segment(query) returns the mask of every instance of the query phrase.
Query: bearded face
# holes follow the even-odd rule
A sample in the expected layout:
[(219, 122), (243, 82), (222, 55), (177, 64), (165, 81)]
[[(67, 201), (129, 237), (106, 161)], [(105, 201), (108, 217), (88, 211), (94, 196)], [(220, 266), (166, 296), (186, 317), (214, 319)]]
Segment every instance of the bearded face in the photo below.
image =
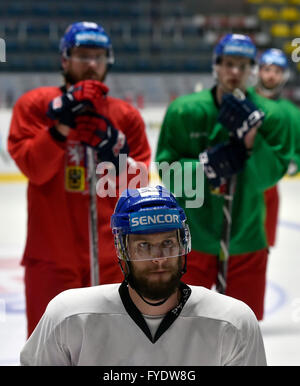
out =
[(177, 232), (172, 231), (147, 235), (129, 235), (129, 250), (130, 260), (128, 263), (130, 270), (130, 277), (129, 284), (144, 297), (151, 300), (160, 300), (168, 297), (175, 292), (179, 285), (185, 259), (181, 256)]
[(81, 46), (72, 48), (69, 56), (62, 56), (62, 63), (63, 75), (65, 79), (66, 84), (71, 85), (83, 80), (97, 80), (101, 82), (104, 82), (107, 72), (107, 54), (106, 50), (102, 48), (90, 47), (83, 47)]

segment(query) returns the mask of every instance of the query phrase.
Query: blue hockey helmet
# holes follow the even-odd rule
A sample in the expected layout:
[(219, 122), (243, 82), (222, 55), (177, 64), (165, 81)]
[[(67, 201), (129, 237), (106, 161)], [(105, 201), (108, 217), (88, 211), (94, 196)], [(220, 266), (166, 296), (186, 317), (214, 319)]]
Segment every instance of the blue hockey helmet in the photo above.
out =
[(256, 61), (256, 51), (257, 53), (256, 47), (252, 40), (249, 36), (240, 34), (227, 34), (219, 41), (214, 50), (213, 60), (214, 64), (218, 64), (222, 55), (239, 56), (249, 58), (254, 65)]
[(284, 86), (287, 82), (289, 80), (290, 74), (288, 59), (282, 50), (273, 48), (267, 50), (262, 53), (259, 59), (259, 67), (275, 65), (282, 69), (283, 73), (282, 80), (275, 87), (271, 88), (267, 88), (264, 83), (262, 78), (259, 76), (258, 82), (258, 86), (263, 92), (266, 96), (275, 99), (280, 95), (282, 91)]
[[(191, 250), (190, 234), (188, 226), (186, 223), (186, 216), (184, 210), (180, 207), (172, 193), (162, 186), (153, 187), (148, 187), (137, 189), (127, 189), (123, 192), (118, 201), (114, 212), (111, 218), (111, 227), (114, 235), (116, 248), (119, 259), (126, 260), (131, 260), (127, 248), (127, 242), (126, 237), (130, 234), (150, 234), (178, 230), (180, 249), (180, 253), (177, 252), (176, 256), (181, 255), (186, 255)], [(164, 257), (176, 257), (168, 255)]]
[(288, 60), (286, 56), (282, 50), (274, 48), (272, 48), (267, 50), (262, 53), (259, 59), (259, 66), (268, 65), (272, 65), (272, 64), (280, 67), (284, 70), (288, 69)]
[(68, 26), (63, 36), (60, 41), (59, 48), (60, 53), (64, 55), (69, 54), (69, 50), (74, 47), (82, 46), (91, 47), (97, 47), (107, 49), (108, 64), (114, 64), (114, 56), (111, 42), (110, 38), (107, 34), (102, 26), (93, 22), (82, 21), (74, 23)]

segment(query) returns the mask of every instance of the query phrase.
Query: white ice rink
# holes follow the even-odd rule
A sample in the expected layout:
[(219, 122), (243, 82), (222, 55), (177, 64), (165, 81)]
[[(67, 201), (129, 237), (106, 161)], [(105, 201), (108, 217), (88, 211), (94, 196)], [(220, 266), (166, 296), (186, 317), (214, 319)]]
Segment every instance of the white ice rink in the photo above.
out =
[[(276, 247), (271, 250), (268, 268), (267, 292), (265, 306), (265, 317), (261, 325), (269, 365), (300, 365), (300, 210), (300, 178), (284, 178), (279, 185), (281, 201), (279, 222)], [(24, 310), (24, 302), (23, 269), (19, 264), (24, 245), (26, 233), (26, 182), (10, 183), (0, 181), (0, 212), (1, 216), (0, 229), (0, 365), (18, 365), (19, 355), (20, 350), (25, 342), (26, 330), (26, 324)]]

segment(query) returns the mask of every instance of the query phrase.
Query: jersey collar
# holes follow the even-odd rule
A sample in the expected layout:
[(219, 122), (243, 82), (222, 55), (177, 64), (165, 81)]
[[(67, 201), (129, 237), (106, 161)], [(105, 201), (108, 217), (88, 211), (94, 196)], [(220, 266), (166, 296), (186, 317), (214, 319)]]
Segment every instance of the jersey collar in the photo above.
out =
[(191, 294), (191, 288), (183, 282), (180, 282), (179, 289), (181, 293), (181, 299), (178, 305), (174, 308), (167, 312), (160, 324), (156, 332), (154, 337), (153, 337), (147, 324), (143, 316), (134, 303), (130, 297), (127, 282), (123, 281), (119, 288), (119, 293), (123, 304), (128, 314), (133, 320), (141, 329), (152, 343), (155, 343), (166, 330), (170, 327), (180, 314), (184, 306)]

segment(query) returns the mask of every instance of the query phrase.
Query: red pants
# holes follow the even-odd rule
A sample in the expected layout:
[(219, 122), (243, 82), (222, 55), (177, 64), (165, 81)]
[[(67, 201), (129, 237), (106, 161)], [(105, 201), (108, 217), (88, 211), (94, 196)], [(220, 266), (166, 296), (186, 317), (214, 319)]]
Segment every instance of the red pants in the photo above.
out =
[(26, 304), (27, 326), (28, 338), (39, 321), (45, 310), (47, 305), (51, 299), (62, 291), (72, 288), (85, 287), (90, 285), (90, 275), (89, 270), (86, 272), (77, 272), (70, 269), (58, 269), (58, 267), (50, 263), (34, 261), (25, 266), (25, 290)]
[[(230, 296), (243, 301), (253, 310), (258, 320), (263, 320), (264, 304), (264, 299), (266, 283), (266, 273), (268, 254), (268, 250), (265, 249), (254, 252), (240, 255), (231, 256), (228, 261), (227, 278), (227, 284), (226, 295)], [(182, 281), (191, 285), (198, 285), (210, 288), (215, 284), (217, 275), (217, 261), (216, 256), (196, 251), (192, 251), (187, 258), (187, 272), (182, 276)]]
[(273, 246), (275, 245), (277, 225), (278, 220), (279, 202), (279, 194), (278, 189), (276, 184), (273, 188), (267, 189), (264, 193), (266, 208), (266, 213), (265, 226), (267, 237), (268, 245)]

